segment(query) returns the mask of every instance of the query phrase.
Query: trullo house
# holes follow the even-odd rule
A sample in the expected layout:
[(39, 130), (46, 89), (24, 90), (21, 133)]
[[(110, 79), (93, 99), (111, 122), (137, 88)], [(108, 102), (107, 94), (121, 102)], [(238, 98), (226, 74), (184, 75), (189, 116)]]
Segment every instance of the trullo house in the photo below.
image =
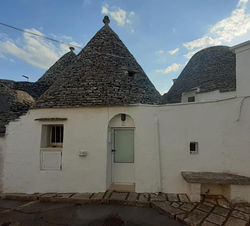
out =
[(221, 194), (234, 201), (250, 201), (250, 73), (250, 41), (233, 47), (217, 46), (201, 50), (192, 57), (167, 94), (161, 96), (136, 60), (109, 25), (109, 18), (105, 17), (103, 26), (81, 51), (77, 56), (71, 51), (65, 55), (54, 65), (35, 83), (23, 83), (4, 80), (0, 80), (0, 135), (0, 183), (2, 192), (34, 193), (39, 192), (101, 192), (114, 187), (142, 192), (187, 193), (193, 201), (199, 201), (201, 193)]

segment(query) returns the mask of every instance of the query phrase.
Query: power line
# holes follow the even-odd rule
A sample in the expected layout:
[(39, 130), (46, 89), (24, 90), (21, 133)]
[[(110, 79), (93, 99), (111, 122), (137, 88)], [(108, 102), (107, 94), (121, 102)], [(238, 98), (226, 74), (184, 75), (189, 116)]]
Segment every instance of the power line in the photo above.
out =
[(10, 25), (0, 22), (0, 25), (16, 30), (21, 32), (30, 34), (41, 38), (49, 40), (55, 42), (62, 44), (69, 45), (67, 46), (78, 48), (82, 49), (81, 48), (83, 47), (76, 45), (75, 45), (65, 42), (58, 40), (42, 35), (29, 31), (23, 29)]

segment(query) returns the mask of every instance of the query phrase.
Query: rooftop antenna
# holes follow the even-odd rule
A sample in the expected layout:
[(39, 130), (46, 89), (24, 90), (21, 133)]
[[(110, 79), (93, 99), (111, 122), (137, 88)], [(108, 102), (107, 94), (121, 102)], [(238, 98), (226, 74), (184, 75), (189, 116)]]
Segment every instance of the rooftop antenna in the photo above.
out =
[(27, 79), (27, 83), (29, 81), (29, 77), (24, 75), (21, 76)]

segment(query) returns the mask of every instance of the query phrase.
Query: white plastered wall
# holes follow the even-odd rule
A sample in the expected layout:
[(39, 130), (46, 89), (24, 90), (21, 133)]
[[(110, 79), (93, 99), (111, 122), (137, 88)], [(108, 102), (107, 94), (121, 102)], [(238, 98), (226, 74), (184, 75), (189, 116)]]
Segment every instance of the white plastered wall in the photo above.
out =
[[(39, 192), (97, 192), (104, 191), (108, 188), (107, 172), (109, 161), (107, 161), (107, 155), (108, 124), (111, 118), (120, 113), (124, 113), (130, 115), (133, 119), (136, 125), (135, 138), (135, 165), (136, 191), (141, 192), (147, 191), (154, 192), (159, 188), (159, 181), (156, 180), (158, 173), (158, 167), (155, 163), (156, 159), (155, 148), (156, 145), (155, 136), (152, 136), (154, 123), (151, 119), (156, 109), (142, 106), (143, 107), (114, 107), (110, 108), (104, 107), (81, 108), (71, 109), (45, 109), (31, 110), (18, 121), (10, 123), (7, 128), (6, 139), (6, 150), (4, 154), (4, 192), (24, 192), (28, 193)], [(52, 122), (34, 121), (38, 118), (66, 118), (68, 120), (56, 123), (64, 124), (64, 140), (62, 154), (62, 171), (52, 171), (40, 170), (40, 152), (41, 132), (42, 124), (48, 124)], [(79, 157), (79, 150), (84, 150), (88, 152), (87, 157)], [(144, 171), (150, 167), (150, 172)]]
[(3, 185), (2, 181), (3, 175), (3, 170), (4, 158), (3, 160), (4, 153), (2, 153), (6, 150), (5, 141), (6, 141), (5, 137), (0, 137), (0, 192), (2, 191), (2, 187)]
[[(187, 192), (188, 186), (181, 176), (181, 171), (201, 171), (226, 172), (248, 176), (250, 176), (250, 167), (249, 163), (250, 155), (250, 102), (249, 98), (241, 105), (242, 98), (206, 103), (196, 103), (161, 107), (159, 112), (160, 126), (160, 135), (162, 156), (163, 178), (163, 187), (165, 192)], [(198, 154), (189, 154), (189, 142), (199, 142), (199, 149)]]
[[(107, 190), (109, 183), (107, 170), (109, 165), (108, 157), (108, 122), (116, 115), (122, 113), (128, 114), (134, 121), (136, 127), (135, 134), (135, 176), (137, 192), (156, 192), (161, 190), (159, 175), (162, 175), (162, 192), (188, 192), (188, 186), (181, 176), (181, 171), (201, 171), (228, 172), (241, 175), (250, 176), (250, 167), (249, 163), (250, 155), (250, 98), (245, 99), (242, 105), (242, 98), (234, 98), (227, 100), (212, 102), (169, 105), (163, 106), (140, 106), (100, 108), (58, 109), (48, 109), (32, 110), (18, 121), (12, 123), (7, 127), (6, 148), (4, 155), (4, 192), (49, 192), (53, 191), (60, 192), (97, 192)], [(40, 171), (40, 143), (42, 122), (33, 120), (40, 117), (49, 118), (60, 117), (68, 119), (64, 122), (65, 131), (62, 162), (62, 171)], [(189, 155), (189, 141), (199, 142), (199, 154)], [(85, 150), (89, 153), (87, 157), (79, 157), (79, 150)], [(159, 124), (159, 130), (157, 133), (157, 117)]]
[(250, 41), (243, 43), (231, 48), (235, 51), (236, 55), (236, 78), (237, 96), (239, 97), (250, 96), (250, 91), (249, 87), (250, 81), (250, 67), (249, 69), (250, 61)]
[(196, 96), (195, 97), (195, 102), (202, 102), (213, 101), (225, 99), (236, 97), (236, 91), (224, 92), (220, 92), (219, 90), (215, 90), (215, 91), (208, 92), (204, 92), (200, 93), (195, 91), (193, 91), (182, 93), (182, 101), (183, 103), (187, 103), (188, 101), (188, 97)]
[[(5, 138), (0, 138), (0, 148), (2, 148), (4, 169), (2, 175), (3, 188), (4, 192), (24, 192), (28, 193), (37, 192), (97, 192), (106, 190), (109, 184), (108, 173), (109, 160), (108, 156), (108, 123), (116, 114), (125, 113), (132, 117), (135, 124), (135, 179), (137, 192), (155, 192), (159, 191), (170, 192), (188, 192), (188, 185), (181, 176), (181, 171), (202, 171), (225, 172), (250, 176), (250, 97), (249, 83), (250, 85), (249, 67), (250, 52), (249, 43), (242, 46), (236, 47), (237, 98), (232, 98), (227, 100), (159, 106), (150, 106), (104, 107), (92, 107), (69, 109), (45, 109), (31, 110), (19, 120), (8, 125)], [(62, 171), (40, 171), (40, 143), (42, 122), (33, 121), (37, 118), (61, 118), (69, 119), (63, 122), (65, 130), (62, 163)], [(237, 194), (243, 193), (248, 200), (250, 192), (248, 187), (233, 187), (232, 191), (237, 199)], [(189, 155), (189, 141), (199, 142), (199, 150), (197, 155)], [(79, 157), (79, 150), (85, 150), (89, 153), (87, 157)]]

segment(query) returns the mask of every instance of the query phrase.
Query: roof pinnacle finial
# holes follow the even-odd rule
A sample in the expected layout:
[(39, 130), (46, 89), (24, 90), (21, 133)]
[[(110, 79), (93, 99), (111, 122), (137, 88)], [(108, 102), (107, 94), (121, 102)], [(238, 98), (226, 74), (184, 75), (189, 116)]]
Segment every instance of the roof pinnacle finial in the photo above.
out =
[(72, 53), (75, 49), (75, 48), (71, 46), (70, 48), (69, 46), (70, 51), (72, 51)]
[(108, 16), (106, 16), (108, 15), (104, 16), (103, 22), (106, 26), (107, 25), (110, 23), (110, 20)]

